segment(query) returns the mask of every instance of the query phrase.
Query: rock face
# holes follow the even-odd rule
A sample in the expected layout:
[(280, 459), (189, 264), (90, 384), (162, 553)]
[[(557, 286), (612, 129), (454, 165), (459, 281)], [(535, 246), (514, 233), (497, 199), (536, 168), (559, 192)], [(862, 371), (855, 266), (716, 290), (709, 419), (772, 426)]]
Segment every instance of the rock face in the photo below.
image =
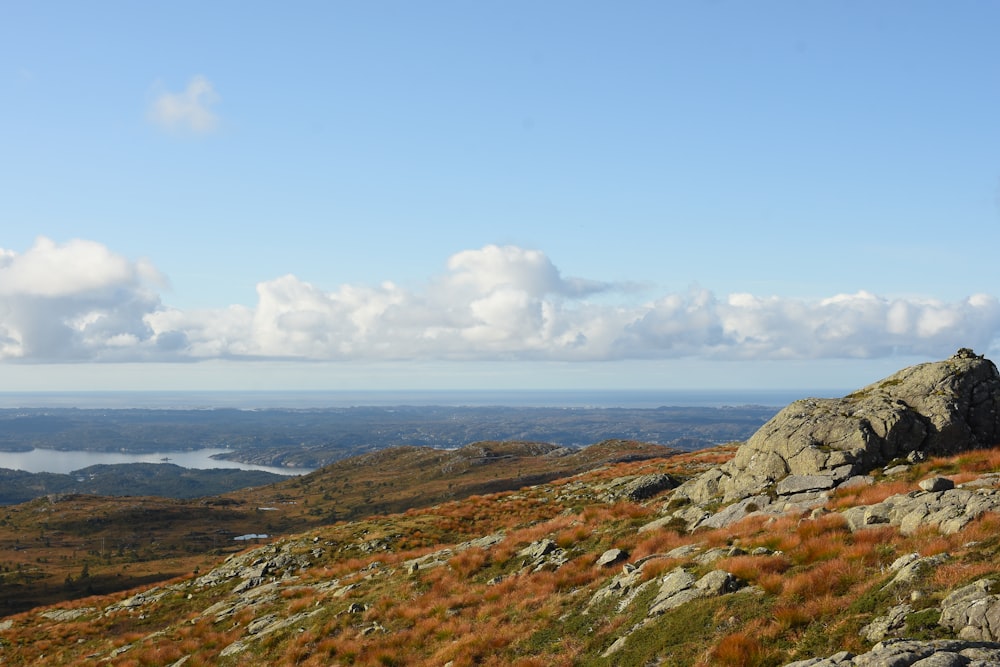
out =
[(940, 603), (942, 610), (940, 624), (956, 632), (961, 639), (995, 641), (1000, 637), (1000, 596), (990, 592), (995, 586), (995, 582), (989, 579), (983, 579), (953, 592)]
[(682, 485), (674, 492), (700, 504), (721, 495), (727, 503), (764, 492), (790, 477), (789, 488), (809, 486), (815, 489), (831, 488), (851, 478), (917, 451), (926, 454), (946, 454), (1000, 443), (1000, 375), (992, 362), (963, 349), (947, 360), (911, 366), (840, 399), (804, 399), (790, 404), (757, 431), (739, 450), (732, 461)]
[(1000, 644), (993, 643), (949, 640), (939, 640), (926, 642), (901, 640), (877, 643), (870, 652), (857, 656), (847, 652), (842, 652), (827, 658), (810, 659), (787, 664), (785, 667), (988, 667), (1000, 664)]

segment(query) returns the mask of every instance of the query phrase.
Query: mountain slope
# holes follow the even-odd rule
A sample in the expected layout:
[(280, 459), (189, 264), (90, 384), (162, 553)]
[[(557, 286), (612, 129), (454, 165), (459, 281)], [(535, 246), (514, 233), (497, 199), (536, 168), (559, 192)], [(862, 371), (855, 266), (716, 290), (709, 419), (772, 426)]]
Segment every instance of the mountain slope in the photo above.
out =
[[(344, 519), (353, 519), (387, 511), (399, 511), (484, 492), (517, 488), (622, 459), (669, 456), (674, 450), (655, 445), (623, 441), (610, 441), (574, 451), (535, 443), (479, 443), (451, 451), (417, 448), (391, 449), (339, 462), (305, 476), (215, 497), (180, 500), (145, 496), (107, 497), (68, 493), (52, 494), (24, 504), (0, 508), (0, 615), (93, 594), (114, 592), (209, 566), (221, 557), (241, 550), (247, 543), (234, 539), (244, 535), (286, 535)], [(169, 470), (175, 466), (155, 464), (135, 467), (134, 472)], [(145, 482), (155, 485), (158, 475)]]
[[(455, 500), (396, 513), (324, 524), (229, 557), (208, 569), (123, 594), (85, 599), (10, 617), (0, 625), (0, 656), (6, 664), (68, 665), (99, 661), (116, 665), (609, 665), (857, 667), (1000, 664), (1000, 466), (1000, 451), (973, 427), (944, 447), (927, 434), (963, 431), (949, 423), (952, 414), (967, 424), (995, 424), (995, 416), (970, 421), (960, 402), (902, 399), (923, 429), (907, 428), (889, 451), (866, 410), (854, 410), (851, 396), (839, 405), (803, 402), (761, 429), (769, 435), (794, 422), (788, 437), (659, 458), (613, 462), (542, 484)], [(484, 446), (438, 459), (423, 452), (399, 452), (418, 461), (410, 470), (474, 470), (555, 453), (544, 445), (521, 444)], [(869, 423), (860, 432), (874, 434), (842, 449), (818, 436), (805, 443), (820, 462), (813, 474), (777, 467), (770, 455), (800, 433), (841, 435), (861, 414)], [(930, 391), (950, 392), (972, 367), (987, 387), (1000, 388), (1000, 376), (991, 362), (971, 356), (901, 376), (947, 371)], [(978, 412), (1000, 404), (1000, 390), (971, 391)], [(712, 483), (736, 472), (755, 482), (736, 494), (732, 485)], [(391, 478), (378, 492), (394, 490)]]
[(654, 461), (620, 464), (529, 489), (470, 498), (406, 513), (323, 527), (237, 555), (207, 572), (113, 598), (94, 598), (12, 617), (0, 633), (3, 659), (10, 664), (75, 664), (100, 657), (118, 665), (201, 665), (470, 664), (695, 665), (772, 665), (844, 651), (862, 653), (882, 636), (902, 635), (924, 639), (954, 637), (957, 631), (939, 624), (956, 606), (942, 606), (950, 594), (996, 573), (1000, 557), (1000, 517), (991, 509), (949, 534), (931, 523), (907, 535), (890, 521), (854, 531), (845, 513), (922, 493), (916, 481), (946, 473), (971, 493), (992, 497), (1000, 461), (1000, 449), (932, 459), (891, 475), (879, 475), (874, 485), (836, 492), (822, 508), (806, 516), (752, 517), (723, 529), (688, 532), (674, 528), (646, 529), (670, 491), (637, 502), (624, 495), (639, 476), (692, 474), (733, 455), (731, 448)]

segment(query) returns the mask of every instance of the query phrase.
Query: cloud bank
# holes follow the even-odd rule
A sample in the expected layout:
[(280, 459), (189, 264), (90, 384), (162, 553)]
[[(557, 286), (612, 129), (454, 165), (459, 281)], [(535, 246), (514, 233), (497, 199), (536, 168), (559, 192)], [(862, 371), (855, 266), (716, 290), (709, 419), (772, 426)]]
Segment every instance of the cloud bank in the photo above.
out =
[(189, 132), (197, 134), (205, 134), (214, 131), (218, 125), (218, 117), (211, 109), (220, 99), (213, 86), (207, 78), (199, 75), (192, 78), (184, 91), (178, 93), (162, 92), (156, 96), (148, 108), (147, 117), (152, 123), (167, 130)]
[(930, 299), (889, 299), (863, 291), (814, 301), (738, 293), (720, 296), (703, 289), (667, 294), (641, 305), (613, 299), (625, 286), (564, 276), (543, 252), (512, 246), (492, 246), (459, 252), (448, 259), (444, 272), (416, 291), (387, 281), (377, 286), (343, 285), (330, 291), (288, 275), (259, 283), (254, 307), (235, 305), (210, 310), (184, 311), (164, 305), (156, 289), (164, 280), (148, 262), (128, 260), (95, 241), (74, 240), (61, 245), (42, 237), (25, 253), (0, 249), (0, 361), (44, 363), (75, 361), (192, 361), (217, 359), (360, 360), (537, 360), (588, 361), (693, 357), (717, 360), (867, 358), (907, 355), (942, 357), (965, 345), (983, 353), (995, 348), (1000, 334), (1000, 303), (995, 296), (979, 294), (951, 303)]

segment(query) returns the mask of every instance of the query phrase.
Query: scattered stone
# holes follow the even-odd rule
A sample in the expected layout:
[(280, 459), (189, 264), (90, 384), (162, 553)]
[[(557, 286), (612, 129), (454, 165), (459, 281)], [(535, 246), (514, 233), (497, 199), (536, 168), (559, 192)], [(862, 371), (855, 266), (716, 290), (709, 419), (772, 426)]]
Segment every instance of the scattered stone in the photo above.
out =
[(645, 475), (632, 476), (617, 478), (600, 486), (596, 489), (607, 503), (625, 499), (634, 502), (646, 500), (664, 491), (674, 488), (679, 485), (679, 481), (671, 475), (665, 474), (649, 474)]
[(606, 551), (599, 557), (595, 564), (598, 567), (608, 567), (612, 565), (628, 558), (629, 553), (619, 548), (614, 548)]
[(523, 558), (522, 568), (534, 572), (557, 569), (568, 561), (565, 551), (557, 546), (555, 542), (547, 538), (533, 543), (518, 552), (518, 556)]
[(875, 643), (895, 635), (901, 630), (905, 628), (907, 615), (914, 611), (912, 606), (908, 604), (903, 604), (892, 607), (884, 616), (878, 617), (862, 628), (859, 634), (870, 642)]
[(759, 495), (746, 498), (730, 505), (711, 516), (705, 517), (694, 525), (690, 524), (688, 530), (692, 530), (697, 527), (720, 528), (728, 526), (771, 505), (771, 499), (765, 495)]
[(934, 569), (951, 558), (949, 554), (943, 553), (928, 557), (920, 557), (910, 560), (908, 555), (906, 564), (899, 567), (895, 577), (882, 588), (887, 589), (894, 586), (903, 585), (909, 585), (914, 583), (929, 571)]
[(97, 610), (93, 607), (82, 607), (73, 609), (58, 609), (42, 612), (40, 615), (48, 619), (60, 622), (71, 621)]
[(788, 663), (783, 667), (994, 667), (1000, 663), (1000, 643), (951, 640), (918, 641), (914, 640), (888, 640), (876, 644), (870, 652), (856, 656), (847, 652), (841, 652), (827, 658), (814, 658)]
[(693, 575), (681, 568), (675, 568), (662, 579), (659, 592), (650, 605), (648, 616), (656, 616), (681, 606), (689, 601), (703, 597), (715, 596), (733, 592), (739, 589), (740, 583), (734, 576), (727, 572), (718, 570), (709, 573), (700, 579), (696, 579)]
[(277, 620), (278, 616), (272, 613), (256, 619), (248, 624), (247, 629), (247, 634), (254, 635), (259, 633)]
[(918, 485), (923, 491), (930, 492), (937, 492), (950, 490), (956, 487), (953, 481), (944, 477), (936, 476), (921, 481)]

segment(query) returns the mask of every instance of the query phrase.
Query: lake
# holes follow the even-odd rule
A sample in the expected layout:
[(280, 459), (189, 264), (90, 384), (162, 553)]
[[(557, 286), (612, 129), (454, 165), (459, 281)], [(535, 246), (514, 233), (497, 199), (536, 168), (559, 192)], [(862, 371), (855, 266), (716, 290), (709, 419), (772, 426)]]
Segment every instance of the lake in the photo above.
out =
[[(104, 464), (143, 463), (159, 463), (166, 462), (187, 468), (203, 469), (222, 468), (230, 468), (246, 470), (259, 470), (288, 476), (309, 473), (312, 469), (276, 467), (249, 464), (233, 461), (212, 459), (213, 455), (231, 451), (218, 448), (209, 448), (198, 450), (135, 454), (115, 452), (67, 451), (44, 449), (36, 449), (25, 452), (0, 452), (0, 468), (15, 469), (34, 473), (43, 472), (67, 474), (90, 466)], [(162, 461), (166, 457), (170, 461)]]

